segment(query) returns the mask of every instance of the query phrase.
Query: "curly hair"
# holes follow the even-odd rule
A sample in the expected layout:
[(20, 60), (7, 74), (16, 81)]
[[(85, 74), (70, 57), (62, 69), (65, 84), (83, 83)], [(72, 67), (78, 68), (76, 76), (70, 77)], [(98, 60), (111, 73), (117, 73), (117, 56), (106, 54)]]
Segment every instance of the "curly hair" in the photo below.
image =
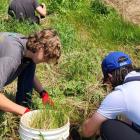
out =
[(54, 29), (48, 28), (49, 29), (44, 29), (41, 31), (29, 36), (27, 42), (26, 46), (28, 50), (29, 50), (34, 53), (41, 48), (45, 49), (44, 50), (44, 55), (46, 60), (54, 59), (58, 60), (61, 55), (61, 45), (60, 40), (57, 33)]

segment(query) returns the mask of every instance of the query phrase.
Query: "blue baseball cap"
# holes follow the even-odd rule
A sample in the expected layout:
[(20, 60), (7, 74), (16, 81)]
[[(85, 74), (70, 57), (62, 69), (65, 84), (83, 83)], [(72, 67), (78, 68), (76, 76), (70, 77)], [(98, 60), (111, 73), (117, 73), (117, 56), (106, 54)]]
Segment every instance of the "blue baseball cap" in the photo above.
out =
[(132, 64), (130, 57), (126, 54), (122, 52), (112, 52), (110, 53), (103, 59), (102, 64), (102, 71), (104, 75), (112, 71), (120, 68), (124, 66)]

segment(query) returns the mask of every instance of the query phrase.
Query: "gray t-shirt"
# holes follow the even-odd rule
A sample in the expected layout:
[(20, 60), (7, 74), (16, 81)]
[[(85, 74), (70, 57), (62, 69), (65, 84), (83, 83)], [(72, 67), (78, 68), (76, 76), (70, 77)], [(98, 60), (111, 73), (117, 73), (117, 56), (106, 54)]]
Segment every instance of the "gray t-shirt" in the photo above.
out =
[(39, 5), (37, 1), (38, 0), (12, 0), (9, 6), (9, 7), (8, 11), (9, 15), (13, 16), (17, 19), (23, 19), (21, 20), (28, 19), (32, 21), (37, 22), (39, 21), (37, 20), (39, 20), (37, 16), (35, 16), (35, 11), (36, 9)]
[(26, 44), (27, 40), (23, 35), (15, 33), (1, 32), (0, 33), (0, 91), (6, 85), (10, 83), (18, 76), (19, 72), (18, 73), (21, 64), (21, 61), (26, 50)]

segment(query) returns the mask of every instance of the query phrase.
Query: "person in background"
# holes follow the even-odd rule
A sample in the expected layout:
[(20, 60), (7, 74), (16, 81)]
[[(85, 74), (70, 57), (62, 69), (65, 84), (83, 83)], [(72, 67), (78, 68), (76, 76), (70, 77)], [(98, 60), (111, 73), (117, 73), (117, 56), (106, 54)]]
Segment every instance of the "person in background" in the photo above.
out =
[[(140, 73), (138, 69), (134, 69), (132, 65), (132, 61), (128, 55), (122, 52), (111, 52), (103, 59), (102, 64), (102, 70), (104, 77), (104, 82), (108, 84), (111, 84), (113, 88), (113, 91), (109, 94), (106, 97), (102, 102), (100, 106), (94, 114), (89, 119), (85, 120), (85, 121), (82, 126), (82, 135), (85, 137), (89, 137), (95, 135), (100, 129), (100, 134), (103, 140), (140, 140), (140, 86)], [(116, 119), (116, 117), (121, 114), (125, 116), (129, 121), (121, 121)]]
[[(50, 63), (57, 64), (59, 58), (61, 54), (61, 45), (60, 40), (57, 33), (54, 29), (43, 29), (43, 30), (27, 37), (17, 33), (3, 32), (0, 33), (0, 110), (11, 112), (22, 115), (23, 113), (28, 112), (32, 101), (32, 92), (33, 88), (39, 93), (42, 100), (43, 104), (47, 104), (53, 105), (53, 102), (50, 97), (47, 91), (45, 91), (35, 74), (36, 64), (42, 63), (44, 62), (50, 64)], [(13, 102), (4, 96), (3, 92), (3, 88), (7, 85), (13, 81), (18, 77), (17, 85), (16, 102), (16, 103)]]
[[(45, 17), (46, 15), (46, 7), (44, 3), (40, 4), (38, 4), (37, 0), (11, 0), (10, 5), (9, 3), (8, 13), (10, 16), (21, 21), (28, 20), (33, 23), (38, 23), (39, 25), (40, 21), (40, 17)], [(36, 12), (41, 16), (39, 17), (38, 15), (37, 17), (35, 12)]]

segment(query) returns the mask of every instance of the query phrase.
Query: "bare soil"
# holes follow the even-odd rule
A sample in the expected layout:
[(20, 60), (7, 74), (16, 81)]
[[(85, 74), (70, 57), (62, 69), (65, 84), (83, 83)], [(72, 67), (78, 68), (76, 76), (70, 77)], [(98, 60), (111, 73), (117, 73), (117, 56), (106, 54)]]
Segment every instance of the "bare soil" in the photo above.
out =
[(139, 24), (140, 26), (140, 0), (104, 0), (107, 4), (111, 5), (116, 9), (117, 9), (122, 16), (126, 19), (136, 24)]

